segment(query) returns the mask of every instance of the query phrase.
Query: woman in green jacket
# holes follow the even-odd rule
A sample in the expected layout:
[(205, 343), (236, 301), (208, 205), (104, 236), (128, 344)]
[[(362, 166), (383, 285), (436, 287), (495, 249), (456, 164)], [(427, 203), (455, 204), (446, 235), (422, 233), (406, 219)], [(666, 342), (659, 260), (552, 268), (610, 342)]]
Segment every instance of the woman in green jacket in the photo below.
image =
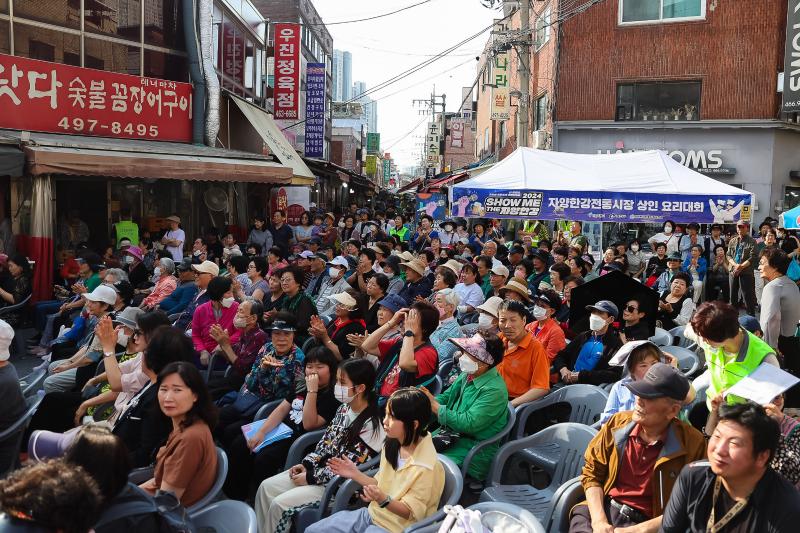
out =
[[(505, 382), (495, 367), (502, 361), (504, 350), (503, 342), (495, 335), (483, 335), (479, 333), (472, 337), (448, 339), (462, 351), (458, 361), (461, 373), (454, 383), (443, 393), (435, 397), (423, 388), (431, 401), (433, 412), (440, 427), (432, 434), (435, 442), (437, 435), (457, 433), (458, 437), (452, 445), (441, 452), (460, 466), (474, 445), (499, 433), (506, 424), (508, 415), (508, 393)], [(481, 450), (473, 459), (468, 470), (468, 475), (480, 480), (486, 477), (492, 460), (500, 445), (496, 443)]]

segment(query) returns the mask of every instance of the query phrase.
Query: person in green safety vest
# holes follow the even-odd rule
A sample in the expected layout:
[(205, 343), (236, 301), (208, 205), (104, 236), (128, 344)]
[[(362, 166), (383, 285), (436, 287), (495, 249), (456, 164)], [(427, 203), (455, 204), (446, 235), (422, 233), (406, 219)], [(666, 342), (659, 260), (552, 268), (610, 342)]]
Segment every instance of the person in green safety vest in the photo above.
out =
[[(753, 372), (762, 363), (780, 366), (775, 350), (758, 337), (739, 325), (737, 309), (727, 303), (719, 301), (711, 301), (701, 305), (694, 314), (684, 333), (685, 337), (696, 342), (704, 350), (708, 367), (707, 374), (698, 378), (694, 383), (708, 381), (709, 385), (706, 394), (706, 405), (711, 411), (713, 399)], [(725, 397), (728, 403), (742, 403), (744, 399), (730, 394)]]
[(120, 221), (114, 225), (116, 249), (120, 249), (121, 240), (127, 238), (132, 245), (139, 245), (139, 225), (132, 221), (132, 216), (129, 209), (122, 209), (120, 215)]

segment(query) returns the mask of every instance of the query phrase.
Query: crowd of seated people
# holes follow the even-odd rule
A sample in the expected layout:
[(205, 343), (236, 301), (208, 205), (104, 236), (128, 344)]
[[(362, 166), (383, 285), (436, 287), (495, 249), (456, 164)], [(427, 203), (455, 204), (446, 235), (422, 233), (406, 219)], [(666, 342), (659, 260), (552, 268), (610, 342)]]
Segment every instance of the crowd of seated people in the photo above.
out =
[[(597, 434), (586, 451), (581, 483), (586, 500), (570, 512), (570, 531), (659, 530), (779, 531), (796, 517), (800, 474), (800, 429), (789, 413), (791, 390), (762, 406), (724, 391), (763, 364), (782, 366), (791, 346), (783, 328), (772, 326), (782, 350), (740, 325), (736, 306), (720, 301), (704, 302), (707, 242), (691, 232), (664, 246), (660, 241), (648, 262), (637, 241), (609, 246), (596, 268), (577, 224), (556, 242), (522, 232), (512, 239), (499, 222), (466, 224), (421, 217), (415, 230), (395, 213), (374, 213), (361, 208), (343, 216), (307, 214), (292, 228), (281, 210), (268, 220), (257, 216), (247, 240), (204, 234), (184, 255), (175, 219), (160, 245), (123, 245), (99, 255), (84, 249), (75, 257), (75, 276), (48, 300), (31, 307), (36, 333), (29, 354), (43, 359), (43, 397), (20, 446), (0, 446), (0, 461), (12, 469), (22, 452), (23, 466), (0, 484), (0, 508), (10, 520), (36, 522), (65, 531), (147, 530), (159, 522), (157, 512), (117, 519), (115, 508), (132, 499), (147, 500), (167, 492), (185, 509), (200, 501), (216, 482), (219, 453), (226, 454), (228, 467), (220, 496), (252, 503), (261, 533), (291, 531), (297, 512), (318, 502), (336, 475), (362, 484), (363, 509), (334, 514), (311, 526), (309, 531), (400, 531), (436, 512), (446, 476), (435, 454), (449, 458), (480, 486), (502, 442), (487, 445), (463, 465), (474, 446), (501, 433), (511, 412), (569, 385), (603, 386), (609, 393)], [(9, 352), (20, 316), (0, 323), (0, 392), (6, 400), (0, 431), (18, 419), (27, 408)], [(656, 324), (665, 329), (678, 327), (701, 348), (707, 368), (692, 385), (668, 351), (648, 340)], [(30, 294), (30, 267), (25, 257), (8, 258), (0, 278), (0, 305), (14, 305)], [(641, 289), (587, 301), (588, 290), (621, 273), (641, 282)], [(59, 479), (86, 513), (76, 518), (65, 510), (43, 508), (64, 489), (49, 488)], [(295, 465), (285, 465), (294, 443), (313, 430), (320, 436)], [(778, 251), (767, 251), (764, 268), (771, 284), (788, 270)], [(358, 468), (373, 460), (377, 474)], [(695, 401), (695, 391), (704, 390), (706, 401)]]

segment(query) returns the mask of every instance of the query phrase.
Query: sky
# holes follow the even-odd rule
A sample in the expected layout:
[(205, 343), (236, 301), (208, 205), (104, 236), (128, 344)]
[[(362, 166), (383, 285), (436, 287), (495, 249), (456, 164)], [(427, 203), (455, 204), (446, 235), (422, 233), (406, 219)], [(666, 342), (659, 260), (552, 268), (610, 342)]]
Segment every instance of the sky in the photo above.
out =
[[(368, 89), (412, 67), (489, 26), (499, 12), (482, 6), (480, 0), (433, 0), (428, 3), (377, 20), (328, 26), (335, 49), (350, 51), (353, 57), (352, 81), (365, 81)], [(381, 134), (381, 147), (395, 159), (399, 169), (416, 164), (419, 148), (414, 145), (423, 141), (426, 120), (413, 105), (413, 99), (429, 99), (435, 85), (436, 94), (447, 94), (447, 111), (456, 111), (462, 100), (461, 88), (471, 86), (477, 74), (477, 57), (489, 38), (489, 30), (427, 67), (369, 96), (378, 101), (378, 129)], [(353, 0), (311, 0), (325, 23), (365, 18), (390, 12), (419, 2), (419, 0), (379, 0), (372, 2), (357, 2)]]

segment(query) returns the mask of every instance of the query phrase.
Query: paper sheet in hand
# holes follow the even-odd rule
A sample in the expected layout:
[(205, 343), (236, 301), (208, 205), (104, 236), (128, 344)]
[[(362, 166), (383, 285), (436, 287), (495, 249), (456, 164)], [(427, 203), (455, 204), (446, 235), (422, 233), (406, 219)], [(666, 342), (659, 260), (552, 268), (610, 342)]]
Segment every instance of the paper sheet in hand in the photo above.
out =
[(800, 381), (797, 377), (771, 364), (762, 363), (755, 371), (725, 391), (725, 396), (732, 394), (751, 400), (761, 405), (765, 405), (769, 403), (777, 396), (790, 388)]
[[(274, 442), (291, 437), (293, 433), (292, 429), (282, 422), (279, 425), (267, 434), (262, 442), (252, 451), (255, 453), (259, 451), (264, 447)], [(252, 423), (241, 426), (242, 431), (246, 440), (248, 440), (253, 437), (258, 430), (262, 427), (266, 420), (259, 420)]]

